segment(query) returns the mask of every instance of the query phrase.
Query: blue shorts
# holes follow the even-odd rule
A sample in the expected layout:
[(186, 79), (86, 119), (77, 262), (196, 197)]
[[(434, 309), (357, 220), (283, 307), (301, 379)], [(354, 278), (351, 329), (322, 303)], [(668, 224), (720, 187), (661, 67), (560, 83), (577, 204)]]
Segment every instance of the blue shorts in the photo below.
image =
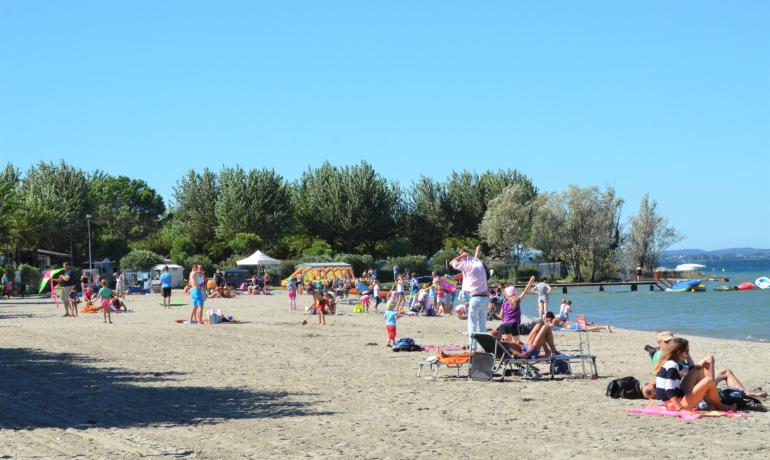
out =
[(193, 307), (203, 307), (204, 305), (204, 300), (202, 290), (199, 288), (192, 288), (190, 291), (191, 294)]
[(536, 359), (538, 356), (539, 352), (539, 348), (536, 347), (530, 348), (529, 344), (525, 342), (524, 344), (523, 351), (528, 354), (525, 359)]

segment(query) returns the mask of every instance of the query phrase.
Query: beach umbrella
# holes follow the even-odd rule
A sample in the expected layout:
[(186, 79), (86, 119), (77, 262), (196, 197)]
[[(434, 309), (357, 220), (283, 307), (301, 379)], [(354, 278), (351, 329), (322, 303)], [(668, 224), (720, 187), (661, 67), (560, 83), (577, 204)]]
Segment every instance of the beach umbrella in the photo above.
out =
[(58, 269), (53, 269), (45, 271), (43, 275), (39, 289), (40, 294), (53, 278), (56, 275), (64, 270), (62, 267)]

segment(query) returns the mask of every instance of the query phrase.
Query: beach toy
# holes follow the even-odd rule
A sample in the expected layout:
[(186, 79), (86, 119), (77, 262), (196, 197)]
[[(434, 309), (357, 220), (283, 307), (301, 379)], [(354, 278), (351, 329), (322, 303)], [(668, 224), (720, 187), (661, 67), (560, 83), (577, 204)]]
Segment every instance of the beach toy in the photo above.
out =
[(755, 287), (754, 283), (750, 282), (745, 282), (740, 284), (735, 288), (738, 290), (750, 290), (755, 288)]
[(654, 399), (656, 392), (655, 383), (650, 381), (645, 381), (642, 386), (642, 392), (643, 396), (647, 399)]
[(767, 276), (758, 277), (755, 281), (756, 286), (761, 289), (766, 289), (770, 288), (770, 278), (766, 277)]

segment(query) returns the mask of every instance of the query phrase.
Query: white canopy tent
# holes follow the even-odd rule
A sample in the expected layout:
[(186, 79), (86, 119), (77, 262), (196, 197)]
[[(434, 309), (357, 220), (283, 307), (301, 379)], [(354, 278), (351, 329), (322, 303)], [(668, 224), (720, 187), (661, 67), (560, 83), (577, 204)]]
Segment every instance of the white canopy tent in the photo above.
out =
[(240, 260), (236, 262), (238, 266), (259, 266), (276, 265), (281, 263), (281, 261), (272, 258), (265, 254), (258, 249), (254, 254), (244, 259)]

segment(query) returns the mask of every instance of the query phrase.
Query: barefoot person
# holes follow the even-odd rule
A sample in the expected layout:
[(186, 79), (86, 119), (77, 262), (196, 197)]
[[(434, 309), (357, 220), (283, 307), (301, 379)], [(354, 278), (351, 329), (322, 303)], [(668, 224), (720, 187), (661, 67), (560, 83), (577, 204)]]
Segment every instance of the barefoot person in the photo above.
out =
[(543, 349), (543, 354), (547, 356), (559, 354), (555, 346), (551, 325), (544, 323), (537, 323), (527, 337), (524, 343), (519, 343), (513, 342), (511, 334), (505, 334), (501, 336), (501, 343), (507, 346), (511, 354), (518, 358), (525, 359), (536, 359), (540, 354), (540, 350)]
[[(468, 332), (470, 337), (477, 332), (486, 331), (486, 323), (488, 307), (488, 289), (486, 275), (486, 270), (478, 255), (480, 247), (477, 246), (475, 256), (462, 249), (459, 253), (450, 263), (453, 268), (463, 273), (463, 281), (462, 288), (463, 292), (470, 296), (467, 321)], [(475, 340), (470, 339), (470, 345), (471, 349), (477, 349), (477, 344)]]
[(106, 279), (102, 279), (101, 282), (101, 287), (96, 297), (97, 300), (100, 300), (100, 307), (103, 311), (104, 323), (108, 322), (112, 325), (111, 316), (111, 304), (112, 290), (108, 287), (108, 283)]
[(191, 287), (190, 291), (192, 303), (193, 306), (190, 319), (191, 323), (195, 323), (202, 324), (203, 322), (202, 315), (204, 303), (204, 288), (205, 278), (202, 274), (201, 265), (193, 265), (189, 278), (189, 283)]
[[(713, 355), (709, 355), (702, 359), (699, 363), (695, 364), (692, 358), (689, 354), (689, 346), (688, 352), (685, 362), (689, 367), (689, 371), (682, 381), (682, 388), (685, 392), (691, 390), (697, 382), (705, 376), (710, 377), (718, 386), (720, 382), (725, 382), (727, 386), (741, 389), (745, 391), (747, 395), (759, 398), (763, 398), (767, 397), (767, 393), (760, 388), (750, 391), (746, 389), (742, 383), (729, 368), (724, 368), (716, 370), (715, 363), (715, 359)], [(657, 341), (659, 348), (651, 357), (653, 366), (657, 365), (661, 359), (661, 357), (673, 342), (675, 338), (673, 333), (669, 331), (661, 331), (657, 337)]]
[[(700, 374), (692, 386), (684, 387), (683, 380), (691, 371), (687, 361), (689, 354), (689, 342), (685, 339), (673, 337), (654, 368), (656, 375), (656, 398), (663, 401), (666, 409), (674, 411), (683, 410), (691, 410), (696, 408), (703, 399), (711, 406), (718, 410), (734, 410), (736, 405), (724, 405), (721, 401), (716, 383), (710, 376)], [(697, 369), (698, 365), (693, 369)]]

